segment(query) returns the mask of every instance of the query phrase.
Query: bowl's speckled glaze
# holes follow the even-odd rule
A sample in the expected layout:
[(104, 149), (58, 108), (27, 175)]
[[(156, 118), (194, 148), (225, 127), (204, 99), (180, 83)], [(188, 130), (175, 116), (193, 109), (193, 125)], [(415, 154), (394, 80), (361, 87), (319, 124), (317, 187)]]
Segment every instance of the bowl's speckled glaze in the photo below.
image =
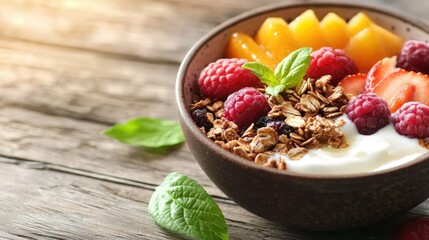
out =
[(346, 19), (363, 10), (376, 22), (406, 39), (429, 41), (429, 27), (417, 20), (396, 12), (378, 7), (343, 3), (319, 2), (312, 3), (286, 3), (255, 10), (241, 15), (222, 24), (200, 40), (189, 52), (182, 63), (177, 77), (176, 90), (180, 119), (188, 144), (199, 164), (212, 181), (228, 196), (240, 206), (255, 214), (270, 220), (292, 227), (310, 230), (334, 230), (368, 225), (407, 211), (422, 202), (429, 197), (429, 153), (407, 164), (388, 170), (378, 172), (336, 176), (324, 176), (300, 174), (262, 167), (232, 154), (216, 145), (203, 134), (199, 130), (192, 120), (189, 109), (192, 94), (197, 92), (197, 78), (201, 70), (209, 63), (223, 57), (228, 37), (232, 33), (238, 31), (254, 34), (263, 21), (268, 17), (282, 17), (289, 21), (307, 9), (312, 8), (320, 19), (329, 12), (334, 12)]

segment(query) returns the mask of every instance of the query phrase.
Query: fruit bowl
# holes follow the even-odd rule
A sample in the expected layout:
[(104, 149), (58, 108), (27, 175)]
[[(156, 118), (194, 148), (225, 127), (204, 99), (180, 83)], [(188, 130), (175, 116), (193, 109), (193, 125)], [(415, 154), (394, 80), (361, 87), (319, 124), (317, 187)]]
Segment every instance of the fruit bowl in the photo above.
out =
[(429, 154), (424, 155), (408, 163), (385, 170), (375, 172), (355, 174), (330, 175), (302, 174), (262, 167), (233, 154), (216, 145), (201, 132), (191, 117), (190, 110), (193, 94), (198, 94), (197, 79), (202, 69), (210, 63), (225, 56), (225, 49), (230, 35), (238, 31), (253, 35), (267, 17), (281, 17), (289, 22), (307, 9), (311, 9), (321, 18), (330, 12), (334, 12), (345, 19), (349, 19), (358, 12), (364, 12), (380, 25), (405, 39), (429, 41), (429, 26), (395, 11), (379, 7), (360, 4), (317, 2), (315, 3), (284, 3), (250, 11), (232, 19), (217, 27), (196, 43), (183, 60), (177, 76), (176, 93), (180, 120), (189, 147), (203, 170), (219, 189), (240, 206), (257, 215), (290, 227), (309, 230), (336, 230), (363, 226), (376, 223), (403, 213), (421, 203), (429, 197)]

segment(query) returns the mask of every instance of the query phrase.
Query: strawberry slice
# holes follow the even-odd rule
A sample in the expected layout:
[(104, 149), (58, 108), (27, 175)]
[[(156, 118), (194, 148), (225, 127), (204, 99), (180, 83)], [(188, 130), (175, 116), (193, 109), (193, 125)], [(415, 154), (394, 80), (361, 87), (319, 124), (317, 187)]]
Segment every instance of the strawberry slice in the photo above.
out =
[(398, 92), (394, 98), (393, 98), (391, 103), (389, 107), (390, 107), (391, 112), (394, 112), (399, 108), (405, 103), (413, 100), (413, 98), (415, 94), (416, 88), (414, 85), (409, 84), (405, 84), (401, 86)]
[(356, 73), (358, 74), (349, 75), (347, 76), (338, 83), (339, 86), (343, 87), (345, 93), (350, 94), (354, 96), (364, 93), (365, 89), (365, 85), (367, 77), (367, 75), (362, 73)]
[(377, 62), (370, 70), (367, 75), (366, 83), (365, 88), (365, 92), (372, 92), (374, 88), (381, 80), (392, 72), (396, 69), (396, 56), (388, 58), (385, 58)]
[(411, 101), (417, 101), (429, 106), (429, 76), (421, 73), (418, 73), (401, 69), (397, 69), (385, 77), (374, 87), (373, 92), (379, 96), (386, 101), (392, 113), (397, 110), (403, 103)]

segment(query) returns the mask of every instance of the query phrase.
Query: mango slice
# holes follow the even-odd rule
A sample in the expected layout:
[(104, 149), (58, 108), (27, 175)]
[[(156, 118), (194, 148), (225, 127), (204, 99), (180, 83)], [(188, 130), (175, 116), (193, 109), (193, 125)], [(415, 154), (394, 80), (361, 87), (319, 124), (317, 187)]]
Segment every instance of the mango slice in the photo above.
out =
[(290, 30), (288, 25), (284, 19), (275, 17), (271, 17), (266, 19), (259, 29), (256, 35), (255, 40), (259, 44), (267, 51), (271, 54), (274, 61), (278, 63), (286, 57), (290, 53), (295, 50), (299, 48), (298, 44), (295, 40)]
[(363, 12), (360, 12), (358, 13), (350, 19), (347, 25), (347, 31), (350, 37), (354, 36), (355, 35), (364, 29), (368, 27), (372, 24), (373, 24), (372, 20)]
[(372, 25), (375, 31), (379, 34), (387, 48), (391, 56), (392, 55), (398, 55), (400, 52), (404, 43), (404, 40), (400, 37), (380, 26), (375, 24)]
[(391, 55), (386, 46), (385, 42), (383, 42), (382, 38), (374, 26), (370, 26), (361, 31), (350, 39), (349, 43), (345, 49), (346, 54), (353, 60), (361, 72), (368, 72), (369, 70), (377, 61), (386, 57), (390, 57)]
[(274, 70), (278, 63), (293, 51), (301, 47), (311, 47), (313, 51), (328, 46), (337, 49), (344, 49), (346, 53), (356, 64), (360, 72), (367, 72), (378, 60), (399, 54), (403, 45), (404, 40), (390, 31), (378, 25), (371, 20), (368, 15), (363, 12), (358, 13), (347, 22), (335, 13), (329, 13), (319, 22), (318, 18), (315, 14), (313, 10), (309, 9), (302, 13), (289, 24), (283, 19), (278, 17), (273, 17), (267, 18), (258, 30), (254, 38), (244, 33), (235, 33), (230, 37), (227, 48), (227, 57), (244, 58), (250, 61), (255, 61), (264, 64)]
[(328, 13), (322, 20), (320, 23), (320, 27), (323, 33), (325, 39), (328, 45), (333, 48), (341, 49), (345, 48), (350, 38), (347, 31), (347, 24), (345, 20), (334, 13)]
[(290, 29), (297, 42), (302, 46), (307, 47), (312, 47), (313, 51), (327, 45), (322, 32), (319, 21), (313, 10), (306, 10), (294, 20), (289, 24)]
[(373, 22), (364, 12), (360, 12), (351, 19), (347, 25), (347, 30), (350, 37), (352, 37), (361, 31), (370, 26), (372, 26), (374, 29), (380, 36), (387, 46), (386, 47), (391, 55), (397, 55), (400, 51), (404, 43), (403, 39), (393, 33), (382, 27)]
[(249, 61), (254, 62), (258, 62), (266, 65), (272, 69), (275, 69), (276, 64), (274, 60), (266, 54), (264, 50), (260, 48), (253, 38), (248, 35), (244, 33), (233, 33), (230, 38), (227, 46), (226, 57), (229, 58), (243, 58)]

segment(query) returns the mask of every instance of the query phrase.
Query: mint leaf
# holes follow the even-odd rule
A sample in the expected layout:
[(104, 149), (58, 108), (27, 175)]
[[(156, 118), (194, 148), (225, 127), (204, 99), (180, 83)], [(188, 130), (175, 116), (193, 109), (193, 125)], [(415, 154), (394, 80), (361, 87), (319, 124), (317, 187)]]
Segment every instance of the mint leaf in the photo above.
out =
[(268, 86), (265, 90), (266, 93), (273, 96), (277, 96), (280, 93), (284, 91), (285, 87), (285, 85), (279, 84), (280, 85), (272, 86)]
[(272, 86), (276, 85), (280, 83), (279, 79), (275, 76), (272, 70), (268, 67), (260, 63), (254, 62), (250, 62), (246, 63), (242, 66), (243, 68), (251, 70), (261, 81), (269, 86)]
[(278, 64), (275, 70), (275, 76), (279, 79), (281, 84), (285, 86), (285, 88), (292, 88), (298, 85), (302, 80), (305, 75), (310, 63), (311, 58), (310, 56), (311, 52), (311, 48), (301, 48), (291, 53), (284, 59)]
[(158, 148), (177, 145), (184, 142), (184, 136), (179, 123), (173, 121), (154, 118), (134, 118), (122, 124), (117, 124), (106, 130), (104, 134), (109, 137), (113, 138), (123, 143), (148, 148)]
[(150, 200), (148, 210), (155, 222), (160, 226), (173, 233), (188, 237), (199, 239), (214, 240), (228, 240), (227, 228), (224, 217), (220, 209), (216, 203), (206, 191), (195, 181), (181, 174), (175, 173), (170, 173), (156, 189)]
[(310, 56), (311, 52), (311, 48), (301, 48), (291, 53), (278, 64), (274, 72), (266, 66), (260, 63), (253, 62), (249, 62), (243, 65), (243, 68), (251, 70), (263, 83), (267, 84), (266, 93), (270, 95), (276, 96), (282, 92), (286, 89), (296, 87), (303, 79), (306, 73), (310, 63), (311, 58)]

